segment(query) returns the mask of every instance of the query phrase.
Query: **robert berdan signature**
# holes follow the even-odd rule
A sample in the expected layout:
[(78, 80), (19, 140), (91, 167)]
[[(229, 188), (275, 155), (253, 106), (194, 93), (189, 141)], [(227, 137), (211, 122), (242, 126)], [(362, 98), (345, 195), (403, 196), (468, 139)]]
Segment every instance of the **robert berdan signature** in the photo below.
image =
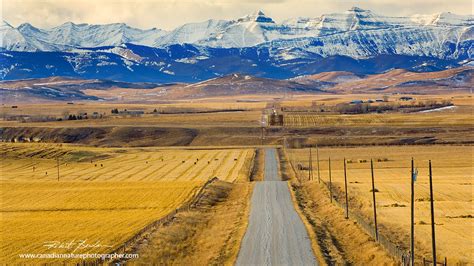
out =
[(62, 249), (69, 250), (73, 253), (79, 250), (94, 248), (109, 247), (113, 247), (109, 245), (102, 244), (100, 240), (94, 242), (89, 243), (87, 239), (86, 240), (82, 240), (60, 241), (46, 241), (43, 246), (47, 247), (48, 250), (53, 249)]

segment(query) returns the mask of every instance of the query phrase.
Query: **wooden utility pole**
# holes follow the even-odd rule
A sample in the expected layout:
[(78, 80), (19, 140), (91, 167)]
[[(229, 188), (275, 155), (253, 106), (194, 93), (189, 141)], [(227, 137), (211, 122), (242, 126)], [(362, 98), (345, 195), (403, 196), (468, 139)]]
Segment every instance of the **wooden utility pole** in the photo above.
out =
[(414, 242), (414, 180), (415, 176), (414, 169), (414, 160), (412, 157), (411, 164), (411, 174), (410, 178), (411, 180), (411, 219), (410, 224), (411, 228), (410, 243), (410, 247), (411, 265), (413, 266), (415, 265)]
[(432, 240), (432, 247), (433, 261), (433, 265), (437, 265), (436, 254), (436, 247), (435, 228), (434, 209), (433, 187), (432, 180), (432, 169), (431, 160), (429, 160), (429, 173), (430, 191), (430, 195), (431, 215), (431, 220)]
[(308, 179), (311, 180), (313, 179), (313, 175), (312, 162), (312, 149), (310, 146), (309, 151), (309, 174)]
[(344, 218), (348, 219), (349, 217), (349, 213), (348, 196), (347, 181), (346, 164), (346, 160), (344, 157), (344, 172), (345, 188), (345, 192), (346, 208), (346, 217)]
[(58, 182), (60, 178), (59, 167), (59, 156), (57, 156), (57, 180)]
[(332, 196), (332, 184), (331, 169), (331, 160), (329, 156), (329, 184), (330, 200), (331, 204), (333, 199)]
[(317, 159), (317, 163), (318, 179), (318, 183), (320, 183), (320, 170), (319, 155), (319, 149), (317, 145), (316, 144)]
[(374, 220), (374, 224), (375, 236), (377, 242), (378, 240), (378, 228), (377, 219), (376, 204), (375, 185), (374, 178), (374, 174), (373, 161), (371, 158), (371, 173), (372, 185), (373, 203)]

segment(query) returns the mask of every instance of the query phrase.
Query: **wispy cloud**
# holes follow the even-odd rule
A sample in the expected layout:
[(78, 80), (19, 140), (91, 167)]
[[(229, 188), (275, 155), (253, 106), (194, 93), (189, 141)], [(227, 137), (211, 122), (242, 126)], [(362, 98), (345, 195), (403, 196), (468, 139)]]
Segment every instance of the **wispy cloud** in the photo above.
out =
[(221, 19), (231, 19), (240, 17), (258, 10), (262, 10), (277, 21), (292, 17), (303, 16), (316, 17), (326, 13), (341, 12), (353, 6), (370, 9), (377, 13), (395, 16), (400, 16), (418, 13), (423, 14), (428, 14), (446, 11), (461, 14), (473, 14), (473, 5), (471, 0), (412, 0), (408, 1), (402, 0), (103, 0), (99, 1), (95, 0), (3, 0), (1, 13), (4, 19), (13, 25), (29, 22), (39, 27), (53, 27), (68, 21), (79, 23), (94, 23), (101, 24), (119, 22), (124, 22), (136, 27), (145, 28), (156, 27), (166, 29), (171, 29), (184, 23), (202, 21), (210, 18)]

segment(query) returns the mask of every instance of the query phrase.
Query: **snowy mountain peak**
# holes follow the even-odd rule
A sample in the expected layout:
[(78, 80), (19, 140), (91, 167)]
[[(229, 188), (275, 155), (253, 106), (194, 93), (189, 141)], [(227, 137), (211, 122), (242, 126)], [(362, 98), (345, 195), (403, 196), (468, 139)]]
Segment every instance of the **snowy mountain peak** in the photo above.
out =
[(19, 29), (26, 28), (32, 28), (33, 26), (29, 23), (24, 23), (20, 24), (17, 28)]
[(40, 31), (40, 30), (29, 23), (24, 23), (20, 25), (19, 25), (17, 29), (21, 32), (35, 31), (35, 32)]
[(439, 13), (428, 15), (419, 14), (413, 15), (408, 18), (411, 22), (421, 25), (428, 26), (470, 26), (474, 25), (474, 16), (470, 15), (464, 15), (466, 16), (454, 14), (450, 12), (442, 12)]
[(268, 23), (275, 23), (272, 18), (268, 17), (264, 14), (264, 12), (259, 10), (250, 15), (245, 16), (239, 19), (238, 18), (238, 22), (251, 22)]
[[(92, 78), (109, 78), (127, 80), (158, 80), (162, 82), (188, 82), (223, 76), (238, 72), (243, 73), (232, 77), (237, 83), (245, 79), (246, 75), (286, 78), (326, 71), (349, 71), (363, 73), (385, 72), (388, 68), (401, 68), (419, 71), (429, 71), (454, 67), (471, 62), (474, 57), (474, 16), (461, 16), (450, 13), (396, 17), (384, 16), (356, 7), (345, 11), (312, 18), (296, 18), (277, 23), (260, 11), (239, 19), (225, 20), (209, 20), (201, 22), (184, 24), (169, 32), (154, 28), (145, 30), (132, 27), (123, 23), (99, 25), (68, 22), (53, 28), (37, 28), (27, 23), (14, 28), (4, 21), (0, 27), (0, 79), (26, 78), (32, 75), (45, 76), (65, 75)], [(35, 53), (38, 51), (48, 51), (48, 53)]]
[(351, 8), (346, 12), (362, 13), (365, 12), (371, 12), (370, 10), (366, 10), (355, 6)]
[(62, 24), (54, 28), (71, 28), (76, 26), (76, 24), (72, 22), (66, 22)]
[(450, 12), (443, 12), (435, 15), (433, 20), (432, 20), (431, 24), (436, 25), (457, 25), (461, 26), (462, 25), (466, 25), (474, 23), (474, 17), (472, 16), (462, 16), (454, 14)]
[[(184, 24), (169, 32), (154, 28), (145, 30), (132, 27), (124, 23), (118, 23), (99, 25), (68, 22), (53, 28), (41, 29), (25, 23), (16, 28), (4, 21), (0, 28), (3, 39), (0, 48), (21, 51), (69, 51), (81, 47), (119, 46), (126, 43), (158, 47), (165, 47), (176, 44), (194, 44), (206, 47), (231, 48), (249, 47), (268, 44), (293, 45), (298, 46), (304, 38), (311, 44), (316, 43), (315, 54), (327, 54), (322, 50), (337, 54), (344, 50), (349, 50), (344, 54), (356, 57), (365, 56), (368, 52), (362, 52), (356, 47), (367, 46), (367, 51), (382, 50), (386, 53), (393, 53), (394, 49), (381, 46), (382, 38), (390, 39), (396, 35), (397, 51), (411, 54), (420, 42), (441, 49), (467, 51), (469, 55), (474, 54), (472, 47), (474, 16), (461, 16), (447, 12), (428, 15), (415, 15), (408, 17), (391, 17), (379, 15), (358, 7), (353, 7), (343, 12), (328, 14), (313, 18), (296, 18), (277, 23), (263, 12), (259, 10), (249, 15), (233, 20), (209, 20), (201, 22)], [(430, 52), (425, 55), (434, 55), (445, 56), (447, 52)], [(354, 47), (339, 45), (346, 42), (351, 43)], [(335, 46), (331, 48), (327, 44), (334, 41)], [(457, 44), (466, 40), (465, 47)], [(365, 43), (369, 39), (374, 43)], [(374, 34), (369, 36), (367, 30)]]
[(12, 50), (17, 51), (34, 51), (35, 49), (25, 38), (19, 30), (15, 28), (5, 21), (2, 21), (2, 23), (0, 26), (0, 49)]

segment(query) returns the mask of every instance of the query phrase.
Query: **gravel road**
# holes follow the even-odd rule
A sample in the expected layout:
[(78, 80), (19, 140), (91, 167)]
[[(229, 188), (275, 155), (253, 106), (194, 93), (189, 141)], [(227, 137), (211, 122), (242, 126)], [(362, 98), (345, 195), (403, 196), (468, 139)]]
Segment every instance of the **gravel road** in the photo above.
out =
[(275, 149), (267, 149), (265, 154), (265, 181), (257, 182), (254, 188), (251, 204), (251, 209), (248, 228), (243, 240), (236, 264), (239, 265), (317, 265), (311, 246), (310, 240), (305, 228), (300, 218), (294, 208), (287, 182), (282, 181), (278, 173), (278, 169)]

